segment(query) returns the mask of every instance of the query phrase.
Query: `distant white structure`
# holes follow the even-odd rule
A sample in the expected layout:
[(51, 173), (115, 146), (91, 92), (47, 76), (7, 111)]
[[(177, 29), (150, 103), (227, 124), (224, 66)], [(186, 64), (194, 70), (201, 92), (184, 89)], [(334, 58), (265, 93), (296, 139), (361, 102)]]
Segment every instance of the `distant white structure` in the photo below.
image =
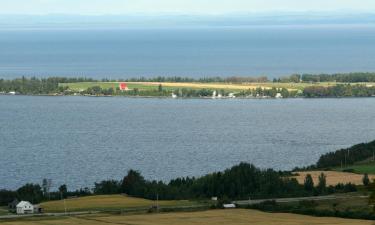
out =
[(215, 99), (216, 97), (217, 92), (215, 90), (212, 95), (212, 98)]
[(282, 93), (277, 93), (275, 97), (276, 98), (282, 98), (284, 97), (280, 94)]
[(213, 201), (217, 201), (218, 199), (218, 197), (212, 197), (211, 200)]
[(236, 205), (234, 204), (225, 204), (222, 206), (226, 209), (236, 208)]
[(30, 214), (34, 213), (34, 207), (30, 202), (26, 201), (22, 201), (18, 203), (16, 207), (16, 213), (19, 214)]
[(173, 99), (177, 98), (177, 95), (173, 93), (172, 94), (172, 98), (175, 98)]
[(217, 98), (222, 98), (222, 94), (218, 94)]
[(233, 94), (235, 93), (229, 93), (228, 96), (230, 98), (235, 98), (237, 97)]
[(9, 92), (8, 94), (12, 95), (16, 95), (16, 92), (14, 91)]

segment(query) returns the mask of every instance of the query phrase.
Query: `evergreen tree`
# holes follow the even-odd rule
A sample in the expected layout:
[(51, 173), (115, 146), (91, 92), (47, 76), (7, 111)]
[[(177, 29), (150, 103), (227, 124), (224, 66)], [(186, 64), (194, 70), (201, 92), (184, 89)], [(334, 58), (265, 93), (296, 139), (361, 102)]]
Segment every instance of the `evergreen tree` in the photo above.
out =
[(318, 179), (319, 179), (319, 182), (317, 187), (318, 193), (323, 194), (321, 193), (325, 193), (326, 189), (326, 175), (323, 173), (321, 173)]
[(364, 186), (368, 186), (370, 184), (370, 180), (367, 173), (365, 173), (362, 180), (364, 185)]
[(309, 174), (307, 174), (304, 181), (304, 189), (309, 192), (312, 192), (314, 189), (314, 182), (312, 176)]

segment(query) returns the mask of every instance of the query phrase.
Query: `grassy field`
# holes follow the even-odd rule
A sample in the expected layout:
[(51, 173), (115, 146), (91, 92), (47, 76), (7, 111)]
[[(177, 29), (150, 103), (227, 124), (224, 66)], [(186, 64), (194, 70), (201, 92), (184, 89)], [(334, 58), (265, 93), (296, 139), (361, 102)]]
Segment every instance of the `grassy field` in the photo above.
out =
[(350, 193), (342, 194), (339, 196), (344, 196), (348, 198), (341, 198), (334, 200), (332, 200), (316, 201), (316, 205), (317, 203), (316, 209), (321, 210), (328, 211), (326, 210), (335, 211), (339, 211), (343, 212), (348, 211), (354, 211), (367, 212), (372, 213), (373, 209), (368, 203), (368, 198), (364, 198), (362, 197), (363, 193), (362, 193), (356, 192), (358, 193)]
[[(306, 171), (302, 172), (297, 172), (298, 176), (295, 177), (298, 181), (302, 185), (307, 174), (311, 174), (312, 177), (314, 181), (314, 184), (317, 185), (318, 183), (318, 178), (321, 173), (323, 173), (327, 176), (326, 181), (327, 179), (327, 185), (335, 185), (339, 183), (345, 183), (343, 184), (350, 183), (348, 182), (355, 184), (360, 185), (364, 184), (362, 182), (363, 174), (348, 173), (337, 171)], [(369, 178), (371, 179), (375, 179), (375, 175), (370, 175)]]
[[(58, 85), (61, 86), (67, 86), (72, 90), (77, 91), (81, 91), (85, 90), (90, 87), (99, 86), (103, 89), (107, 89), (112, 88), (117, 89), (115, 88), (119, 87), (119, 82), (82, 82), (78, 83), (62, 83)], [(130, 89), (132, 89), (137, 88), (143, 90), (151, 89), (155, 89), (158, 88), (158, 85), (148, 85), (141, 83), (129, 83), (127, 82), (129, 90)]]
[[(307, 87), (312, 86), (333, 86), (340, 83), (328, 82), (324, 82), (316, 84), (304, 83), (271, 83), (273, 82), (265, 83), (234, 84), (218, 83), (182, 83), (162, 82), (164, 83), (156, 82), (125, 82), (128, 84), (128, 88), (131, 89), (137, 88), (141, 90), (157, 89), (160, 83), (164, 88), (169, 89), (176, 89), (180, 88), (197, 89), (223, 89), (229, 91), (239, 91), (243, 90), (254, 89), (260, 87), (267, 89), (274, 88), (285, 88), (289, 90), (302, 90)], [(86, 90), (88, 87), (99, 86), (104, 89), (113, 88), (118, 87), (119, 83), (117, 82), (81, 82), (79, 83), (62, 83), (58, 85), (63, 86), (68, 86), (71, 90), (78, 91)], [(362, 83), (368, 85), (375, 85), (375, 83)]]
[(4, 215), (8, 215), (9, 214), (8, 209), (7, 207), (0, 207), (0, 216)]
[(111, 224), (138, 225), (195, 225), (243, 225), (247, 224), (258, 225), (374, 225), (374, 221), (356, 220), (336, 218), (315, 217), (283, 213), (267, 213), (253, 210), (237, 209), (232, 210), (216, 210), (197, 212), (164, 213), (158, 214), (117, 216), (113, 215), (89, 215), (73, 217), (57, 218), (39, 218), (17, 221), (12, 221), (1, 223), (5, 225), (19, 225), (23, 224), (28, 225), (39, 225), (43, 224), (54, 225), (71, 225), (75, 224), (88, 225)]
[(354, 173), (362, 174), (366, 174), (364, 173), (375, 175), (375, 162), (370, 162), (368, 163), (361, 163), (350, 166), (347, 167), (342, 169), (343, 168), (339, 168), (335, 169), (338, 171), (347, 170), (353, 170)]
[[(67, 199), (65, 205), (66, 203), (67, 210), (71, 212), (76, 211), (85, 211), (108, 210), (116, 210), (134, 208), (149, 208), (157, 203), (154, 201), (139, 198), (135, 198), (121, 195), (101, 195), (99, 196), (94, 196), (78, 198), (71, 199)], [(64, 201), (49, 201), (41, 204), (45, 212), (64, 212)], [(159, 206), (187, 206), (197, 204), (190, 201), (159, 201)]]

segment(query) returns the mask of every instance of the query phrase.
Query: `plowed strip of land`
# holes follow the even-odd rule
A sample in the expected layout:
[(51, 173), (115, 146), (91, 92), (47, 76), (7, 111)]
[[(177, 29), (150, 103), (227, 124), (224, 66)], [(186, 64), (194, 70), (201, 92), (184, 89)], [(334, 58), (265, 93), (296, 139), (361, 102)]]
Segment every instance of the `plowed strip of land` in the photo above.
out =
[(103, 215), (90, 215), (75, 217), (69, 217), (58, 219), (56, 218), (47, 220), (41, 219), (32, 221), (6, 222), (2, 224), (7, 225), (19, 225), (23, 224), (28, 225), (38, 225), (42, 224), (57, 225), (70, 225), (75, 224), (88, 225), (111, 224), (136, 225), (221, 225), (243, 225), (247, 224), (258, 225), (373, 225), (373, 221), (345, 219), (338, 218), (316, 217), (283, 213), (268, 213), (252, 210), (236, 209), (234, 210), (215, 210), (199, 212), (175, 213), (150, 214), (144, 215), (131, 215), (125, 216)]
[[(362, 184), (363, 175), (359, 174), (350, 173), (333, 171), (309, 171), (305, 172), (297, 172), (298, 176), (295, 177), (298, 181), (302, 185), (307, 174), (310, 174), (312, 177), (315, 185), (317, 185), (319, 181), (318, 176), (322, 173), (324, 173), (327, 177), (326, 176), (327, 185), (335, 185), (339, 183), (344, 183), (342, 184), (350, 183), (358, 185)], [(375, 175), (369, 175), (370, 180), (375, 179)]]

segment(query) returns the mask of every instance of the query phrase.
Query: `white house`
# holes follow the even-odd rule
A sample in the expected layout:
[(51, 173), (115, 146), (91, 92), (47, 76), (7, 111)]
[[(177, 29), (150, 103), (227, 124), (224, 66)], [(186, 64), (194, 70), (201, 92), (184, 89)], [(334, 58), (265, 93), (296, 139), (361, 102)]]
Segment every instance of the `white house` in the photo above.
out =
[(17, 204), (16, 209), (17, 214), (30, 214), (34, 213), (34, 207), (30, 202), (26, 201), (22, 201)]
[(233, 93), (229, 93), (228, 96), (228, 98), (236, 98), (235, 94)]
[(277, 93), (275, 97), (276, 98), (283, 98), (282, 94), (281, 93)]
[(225, 204), (222, 206), (226, 209), (229, 209), (236, 208), (236, 205), (234, 204)]

